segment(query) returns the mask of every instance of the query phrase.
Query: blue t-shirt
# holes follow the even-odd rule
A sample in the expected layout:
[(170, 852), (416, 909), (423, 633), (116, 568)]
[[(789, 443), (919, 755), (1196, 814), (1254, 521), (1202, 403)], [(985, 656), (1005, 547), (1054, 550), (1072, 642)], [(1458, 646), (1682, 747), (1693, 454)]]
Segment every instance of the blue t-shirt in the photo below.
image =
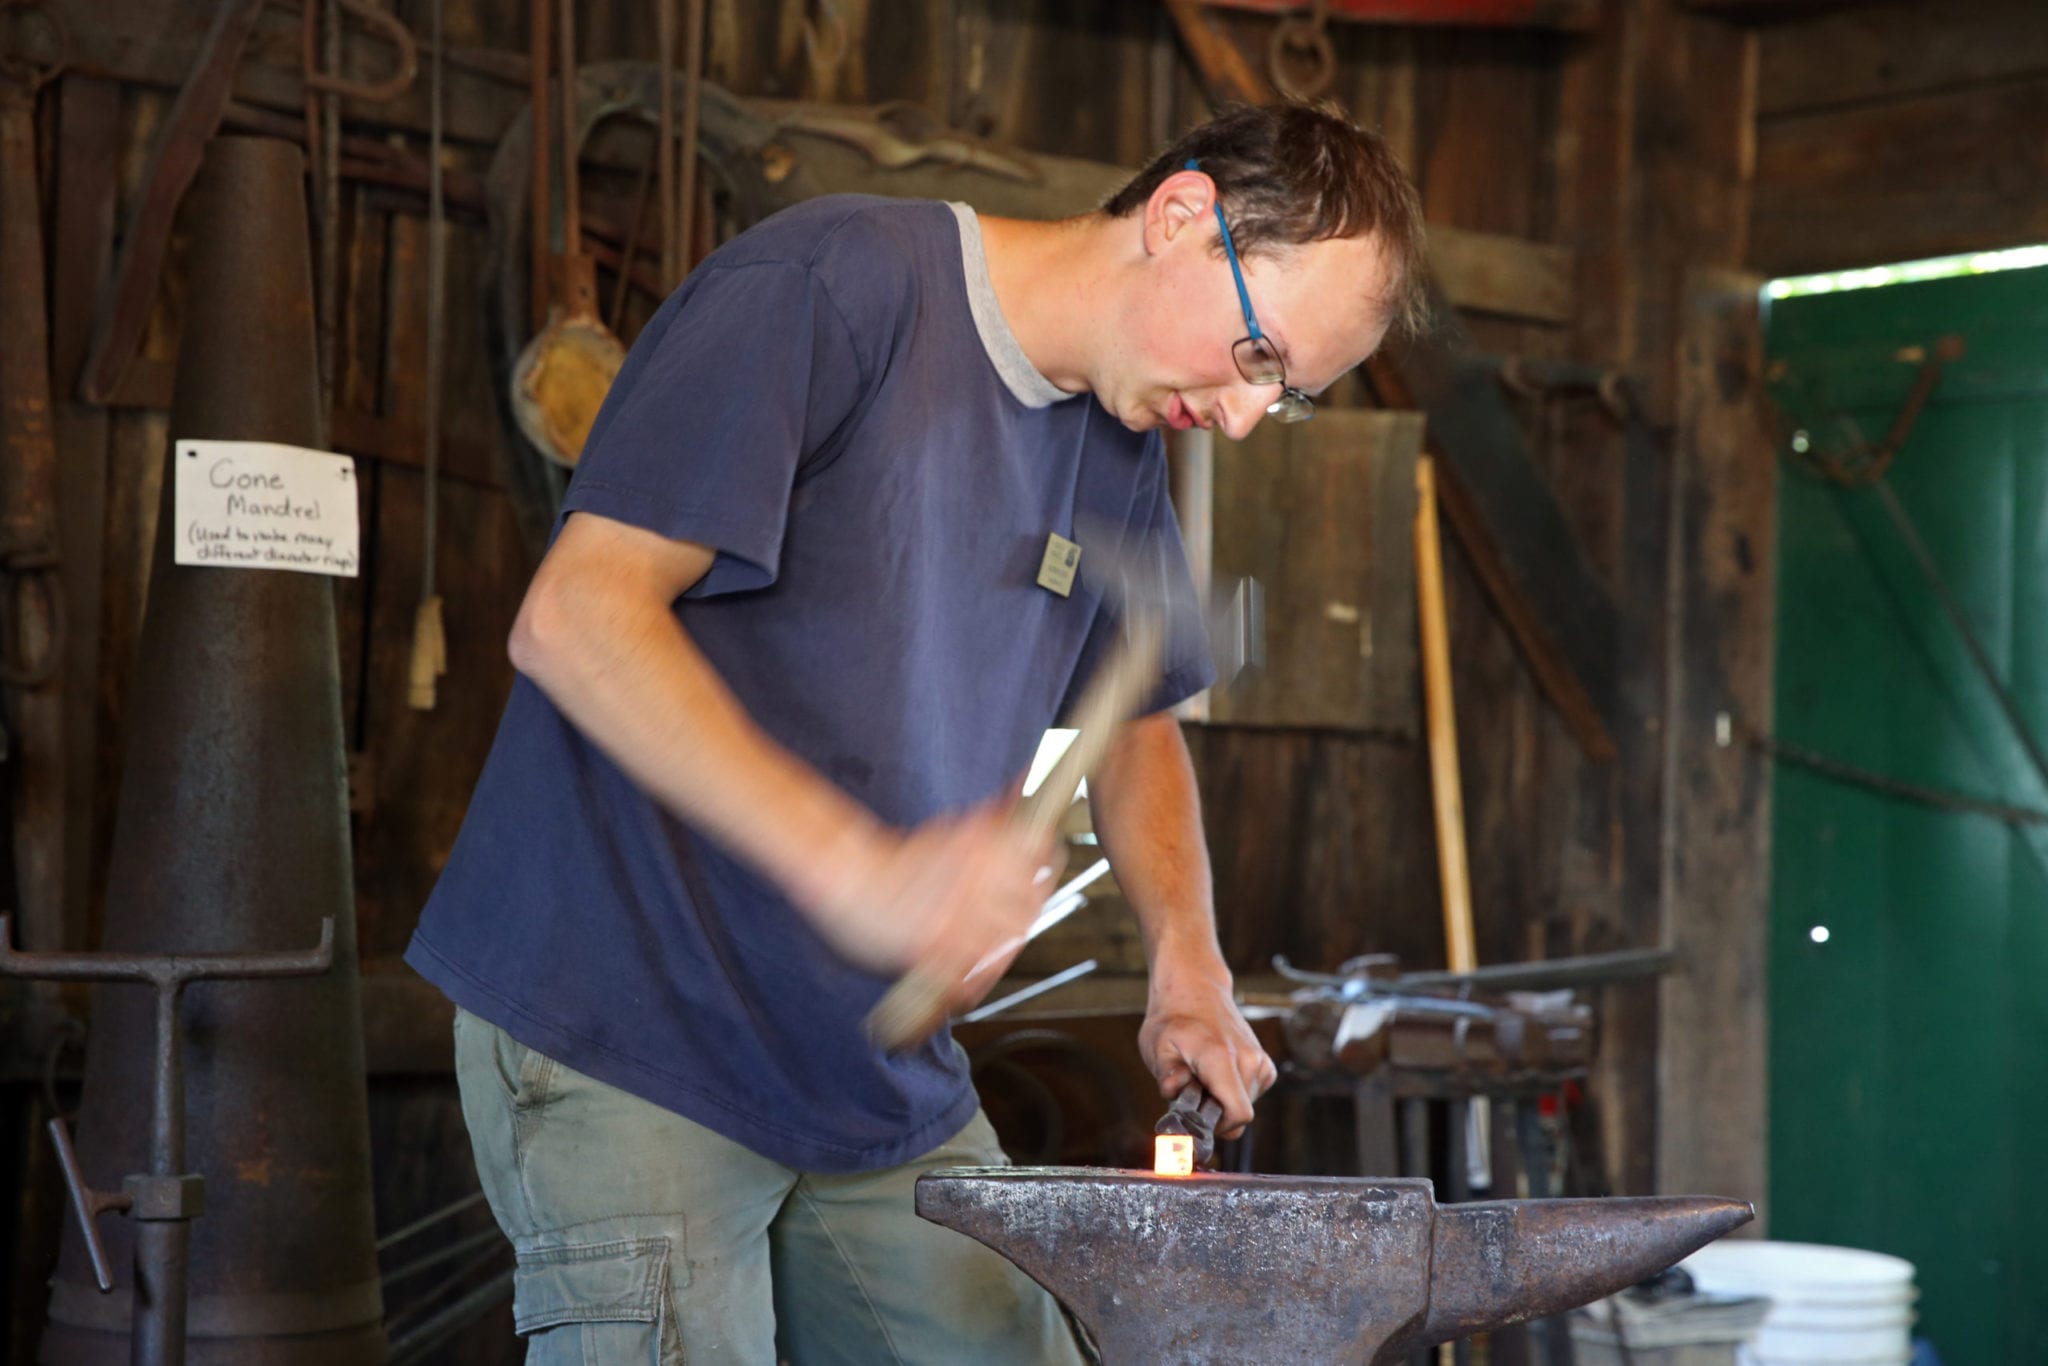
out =
[[(905, 827), (982, 802), (1014, 783), (1117, 629), (1085, 574), (1065, 598), (1036, 583), (1049, 532), (1081, 541), (1119, 535), (1169, 576), (1187, 577), (1159, 436), (1129, 432), (1087, 396), (1065, 396), (1032, 368), (994, 303), (976, 220), (964, 206), (843, 196), (813, 200), (764, 221), (711, 255), (653, 317), (627, 358), (594, 427), (563, 505), (717, 548), (709, 574), (674, 605), (680, 623), (763, 730), (889, 822)], [(522, 677), (518, 678), (459, 838), (406, 957), (458, 1004), (570, 1067), (667, 1107), (771, 1159), (802, 1169), (840, 1173), (896, 1165), (945, 1141), (971, 1118), (976, 1102), (958, 1052), (945, 1035), (889, 1057), (866, 1042), (861, 1021), (889, 982), (838, 957), (775, 885), (649, 798)], [(1157, 708), (1208, 685), (1212, 667), (1199, 637), (1170, 641)]]

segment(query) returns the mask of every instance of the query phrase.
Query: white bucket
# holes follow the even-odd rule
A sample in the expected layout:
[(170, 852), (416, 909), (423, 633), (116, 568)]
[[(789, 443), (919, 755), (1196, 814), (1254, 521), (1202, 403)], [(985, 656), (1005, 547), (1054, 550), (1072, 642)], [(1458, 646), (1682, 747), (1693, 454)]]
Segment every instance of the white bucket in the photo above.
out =
[(1910, 1261), (1865, 1250), (1810, 1244), (1761, 1241), (1721, 1241), (1700, 1250), (1682, 1264), (1700, 1290), (1714, 1293), (1767, 1295), (1774, 1302), (1760, 1330), (1743, 1355), (1758, 1366), (1903, 1366), (1911, 1359), (1911, 1330), (1917, 1293)]

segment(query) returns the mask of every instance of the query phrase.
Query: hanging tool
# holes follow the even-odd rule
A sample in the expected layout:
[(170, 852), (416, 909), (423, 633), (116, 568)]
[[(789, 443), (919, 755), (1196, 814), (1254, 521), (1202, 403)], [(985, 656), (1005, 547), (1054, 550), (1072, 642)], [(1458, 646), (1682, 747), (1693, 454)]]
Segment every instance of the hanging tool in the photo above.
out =
[(408, 703), (415, 710), (434, 710), (438, 678), (446, 672), (447, 656), (442, 603), (436, 587), (439, 486), (445, 350), (446, 223), (443, 184), (443, 0), (430, 0), (432, 39), (430, 113), (428, 283), (426, 338), (426, 387), (423, 432), (424, 443), (422, 581), (416, 613), (409, 670)]
[(234, 73), (266, 0), (231, 0), (218, 6), (192, 71), (164, 119), (143, 178), (144, 192), (129, 217), (111, 287), (95, 317), (92, 342), (78, 383), (81, 396), (90, 403), (107, 404), (136, 351), (155, 298), (177, 206), (198, 170), (205, 145), (217, 128), (232, 91)]
[(582, 251), (577, 162), (580, 156), (573, 0), (560, 0), (557, 41), (561, 70), (562, 245), (553, 306), (547, 324), (520, 354), (512, 380), (512, 408), (524, 434), (544, 455), (563, 467), (575, 467), (598, 411), (625, 357), (624, 347), (602, 321), (596, 308), (594, 265)]
[(372, 82), (341, 77), (337, 68), (338, 52), (329, 52), (327, 70), (308, 68), (302, 77), (308, 90), (371, 103), (387, 103), (407, 93), (417, 76), (418, 50), (412, 34), (396, 16), (363, 0), (332, 0), (333, 24), (338, 25), (340, 12), (351, 14), (389, 41), (392, 47), (392, 69), (383, 80)]
[(676, 248), (675, 274), (667, 285), (672, 289), (693, 266), (695, 234), (694, 218), (698, 200), (697, 175), (705, 19), (704, 0), (686, 0), (683, 20), (684, 36), (682, 122), (678, 150), (679, 162), (674, 225)]
[(1094, 972), (1099, 965), (1098, 960), (1090, 958), (993, 1001), (987, 1002), (960, 1016), (963, 1023), (977, 1023), (1044, 995)]
[[(143, 177), (143, 193), (129, 220), (111, 285), (94, 320), (93, 340), (77, 383), (80, 396), (94, 404), (108, 404), (135, 353), (155, 300), (177, 208), (198, 169), (203, 149), (216, 130), (232, 94), (235, 73), (267, 0), (226, 0), (217, 7), (193, 68), (162, 125)], [(360, 0), (337, 0), (342, 7), (391, 38), (396, 52), (393, 74), (374, 84), (345, 81), (328, 72), (307, 71), (308, 89), (370, 101), (388, 101), (409, 89), (416, 65), (416, 51), (410, 35), (394, 17)], [(330, 117), (322, 135), (330, 158), (339, 139), (337, 119)], [(330, 18), (329, 54), (339, 50), (339, 11)]]
[(659, 277), (663, 291), (672, 290), (681, 273), (678, 267), (679, 245), (675, 229), (678, 204), (676, 196), (675, 103), (674, 76), (676, 57), (676, 0), (656, 0), (658, 111), (656, 130), (657, 194), (659, 199)]
[[(611, 305), (606, 315), (606, 326), (616, 334), (621, 329), (626, 301), (637, 270), (639, 245), (644, 229), (647, 205), (662, 166), (671, 165), (664, 140), (657, 136), (648, 160), (641, 165), (620, 250)], [(666, 245), (664, 240), (657, 249)]]
[(529, 8), (530, 52), (530, 177), (529, 232), (530, 272), (528, 299), (531, 331), (537, 333), (546, 326), (553, 298), (556, 267), (550, 247), (554, 195), (550, 162), (553, 127), (550, 110), (552, 0), (531, 0)]

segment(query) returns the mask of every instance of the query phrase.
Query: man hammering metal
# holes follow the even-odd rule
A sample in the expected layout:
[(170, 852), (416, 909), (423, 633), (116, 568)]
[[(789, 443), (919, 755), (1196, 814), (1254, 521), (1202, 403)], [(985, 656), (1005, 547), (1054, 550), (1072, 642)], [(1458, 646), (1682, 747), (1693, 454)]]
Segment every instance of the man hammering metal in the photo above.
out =
[[(1076, 1359), (1081, 1349), (1052, 1299), (1001, 1258), (915, 1217), (913, 1187), (920, 1171), (1003, 1161), (947, 1032), (875, 1036), (867, 1018), (897, 977), (940, 983), (945, 1007), (970, 1006), (999, 976), (1043, 901), (1044, 828), (1015, 817), (1013, 792), (1039, 738), (1116, 658), (1127, 612), (1088, 568), (1105, 561), (1190, 597), (1159, 432), (1310, 419), (1316, 394), (1365, 359), (1414, 308), (1422, 232), (1416, 194), (1381, 140), (1327, 110), (1299, 105), (1235, 110), (1186, 135), (1097, 212), (1054, 224), (979, 217), (963, 205), (830, 196), (775, 216), (709, 256), (647, 325), (597, 420), (510, 641), (521, 674), (463, 829), (407, 957), (454, 1000), (463, 1106), (492, 1207), (520, 1257), (513, 1312), (537, 1360), (839, 1361), (1034, 1362)], [(1166, 1098), (1199, 1081), (1225, 1137), (1242, 1130), (1276, 1073), (1236, 1007), (1212, 922), (1207, 864), (1190, 763), (1170, 707), (1211, 681), (1200, 631), (1169, 617), (1154, 678), (1090, 775), (1095, 826), (1143, 929), (1152, 973), (1140, 1049)]]
[(13, 1182), (0, 1245), (0, 1366), (1268, 1366), (1924, 1366), (2048, 1362), (2048, 1245), (2026, 1192), (2048, 1105), (2011, 1065), (2048, 1051), (2039, 909), (2048, 880), (2048, 524), (2038, 372), (2048, 297), (2038, 200), (2014, 189), (2047, 82), (2048, 6), (2019, 0), (889, 0), (0, 0), (0, 1132)]

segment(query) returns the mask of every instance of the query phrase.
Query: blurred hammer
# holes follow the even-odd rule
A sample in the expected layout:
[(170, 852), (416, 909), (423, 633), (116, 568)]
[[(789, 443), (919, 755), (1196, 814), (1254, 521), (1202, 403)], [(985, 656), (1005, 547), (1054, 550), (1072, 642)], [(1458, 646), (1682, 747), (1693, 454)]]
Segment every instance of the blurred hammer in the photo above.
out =
[[(1135, 605), (1126, 615), (1124, 633), (1090, 681), (1075, 710), (1076, 737), (1035, 791), (1021, 803), (1013, 820), (1018, 840), (1033, 851), (1050, 841), (1063, 814), (1073, 802), (1083, 779), (1107, 752), (1117, 727), (1134, 713), (1157, 682), (1164, 631), (1163, 614)], [(914, 965), (880, 1000), (865, 1020), (869, 1038), (886, 1049), (897, 1050), (921, 1041), (941, 1025), (955, 982), (949, 975), (925, 965)], [(1024, 935), (997, 946), (968, 976), (1022, 946)]]

